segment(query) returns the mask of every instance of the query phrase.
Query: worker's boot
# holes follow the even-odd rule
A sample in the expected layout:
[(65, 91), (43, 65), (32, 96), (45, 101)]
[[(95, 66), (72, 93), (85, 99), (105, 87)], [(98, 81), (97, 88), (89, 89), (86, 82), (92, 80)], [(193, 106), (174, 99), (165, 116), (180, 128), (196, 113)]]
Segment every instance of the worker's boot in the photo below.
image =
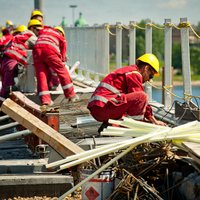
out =
[(99, 135), (103, 130), (103, 129), (109, 127), (107, 126), (112, 125), (107, 122), (103, 122), (99, 128), (98, 131)]
[(50, 104), (44, 104), (41, 106), (40, 107), (41, 112), (44, 113), (52, 113), (59, 112), (59, 110), (60, 106), (56, 105), (55, 106), (52, 100)]
[(76, 93), (74, 96), (69, 98), (68, 101), (68, 103), (74, 103), (79, 101), (80, 99), (78, 95)]

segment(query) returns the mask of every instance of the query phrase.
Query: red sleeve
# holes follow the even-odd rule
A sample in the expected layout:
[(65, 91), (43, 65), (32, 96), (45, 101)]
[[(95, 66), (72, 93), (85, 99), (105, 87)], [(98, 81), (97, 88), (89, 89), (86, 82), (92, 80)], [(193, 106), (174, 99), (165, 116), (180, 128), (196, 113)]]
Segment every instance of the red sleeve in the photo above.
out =
[(134, 92), (137, 91), (144, 91), (144, 89), (142, 85), (142, 75), (137, 71), (134, 71), (126, 73), (126, 78), (128, 89), (128, 93)]
[[(132, 71), (134, 72), (127, 73), (126, 78), (127, 78), (128, 92), (128, 93), (136, 91), (144, 91), (144, 89), (142, 83), (142, 77), (140, 73), (136, 71)], [(149, 117), (153, 115), (152, 112), (152, 107), (149, 105), (147, 105), (145, 115), (144, 113), (145, 118), (149, 119)]]
[(149, 119), (150, 116), (153, 116), (152, 109), (153, 108), (149, 105), (147, 105), (145, 114), (144, 115), (145, 118)]

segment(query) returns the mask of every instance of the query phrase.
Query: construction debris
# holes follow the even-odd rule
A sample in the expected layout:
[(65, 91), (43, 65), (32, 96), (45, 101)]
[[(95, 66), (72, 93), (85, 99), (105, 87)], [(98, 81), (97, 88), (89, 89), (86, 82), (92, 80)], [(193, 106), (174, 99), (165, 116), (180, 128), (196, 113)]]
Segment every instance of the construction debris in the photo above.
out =
[[(17, 104), (8, 98), (2, 105), (3, 111), (20, 124), (44, 140), (63, 156), (58, 159), (45, 164), (46, 173), (59, 174), (66, 172), (71, 173), (71, 167), (78, 166), (80, 170), (85, 169), (91, 169), (92, 173), (84, 178), (80, 178), (75, 184), (75, 186), (71, 188), (60, 196), (59, 199), (77, 200), (82, 198), (83, 194), (92, 197), (92, 191), (96, 196), (100, 197), (99, 191), (92, 182), (93, 187), (87, 187), (92, 180), (101, 173), (108, 169), (115, 171), (114, 182), (114, 189), (106, 199), (115, 200), (131, 199), (138, 200), (151, 200), (172, 199), (181, 200), (189, 195), (194, 199), (198, 196), (198, 174), (200, 170), (197, 153), (192, 151), (187, 141), (199, 143), (199, 122), (195, 121), (174, 128), (161, 126), (140, 122), (127, 118), (123, 118), (123, 120), (109, 120), (111, 125), (102, 131), (101, 135), (89, 136), (94, 143), (86, 142), (90, 149), (83, 151), (80, 147), (81, 141), (86, 138), (83, 134), (77, 142), (72, 142), (65, 137), (61, 137), (60, 133), (49, 126), (39, 119), (42, 115), (49, 114), (48, 112), (43, 113), (38, 117), (23, 108), (26, 108), (22, 102)], [(83, 128), (92, 127), (91, 125), (100, 126), (100, 124), (94, 122), (83, 109), (74, 109), (74, 105), (64, 104), (66, 108), (64, 113), (62, 107), (59, 108), (59, 118), (65, 123), (64, 114), (70, 118), (66, 123), (71, 124), (71, 129), (78, 131)], [(82, 150), (73, 153), (65, 154), (69, 146), (68, 140)], [(72, 115), (78, 120), (72, 122)], [(119, 138), (116, 140), (109, 140), (112, 138)], [(186, 192), (186, 187), (191, 189)], [(98, 139), (105, 142), (98, 142)], [(85, 117), (80, 116), (85, 113)], [(40, 107), (38, 113), (41, 112)], [(83, 189), (81, 195), (81, 188)], [(38, 199), (44, 197), (37, 197)]]

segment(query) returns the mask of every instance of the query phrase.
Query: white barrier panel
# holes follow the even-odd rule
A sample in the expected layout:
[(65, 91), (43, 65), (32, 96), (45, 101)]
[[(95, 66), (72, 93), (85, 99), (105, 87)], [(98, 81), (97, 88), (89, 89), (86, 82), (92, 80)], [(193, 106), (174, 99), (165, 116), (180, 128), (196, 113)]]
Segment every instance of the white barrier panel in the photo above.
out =
[(92, 27), (66, 27), (65, 29), (66, 37), (68, 44), (68, 48), (67, 52), (69, 60), (68, 59), (68, 64), (71, 65), (77, 61), (78, 60), (79, 60), (81, 64), (79, 68), (80, 69), (88, 71), (95, 73), (106, 74), (109, 72), (109, 33), (106, 31), (105, 26), (95, 27), (96, 26)]
[(21, 91), (25, 93), (32, 93), (36, 92), (36, 85), (35, 70), (33, 64), (32, 54), (32, 50), (28, 50), (28, 63), (23, 73), (19, 74), (18, 77), (18, 86), (20, 90)]

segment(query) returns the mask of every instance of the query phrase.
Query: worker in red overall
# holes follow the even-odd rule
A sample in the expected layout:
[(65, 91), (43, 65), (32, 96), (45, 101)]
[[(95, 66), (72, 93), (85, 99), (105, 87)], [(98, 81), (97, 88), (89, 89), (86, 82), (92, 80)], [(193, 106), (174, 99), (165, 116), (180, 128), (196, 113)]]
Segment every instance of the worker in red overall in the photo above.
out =
[(150, 105), (148, 105), (148, 99), (147, 95), (144, 91), (143, 84), (153, 78), (154, 74), (159, 73), (159, 62), (155, 55), (151, 54), (145, 54), (137, 59), (136, 65), (127, 66), (116, 70), (107, 75), (100, 83), (94, 92), (87, 106), (91, 113), (91, 114), (97, 121), (104, 122), (103, 125), (105, 128), (109, 119), (121, 119), (124, 115), (132, 118), (138, 120), (142, 120), (146, 119), (154, 124), (161, 125), (165, 125), (165, 123), (160, 121), (156, 120), (152, 113), (152, 109)]
[(3, 53), (8, 45), (13, 39), (14, 38), (13, 35), (7, 34), (9, 35), (3, 35), (0, 39), (0, 51), (1, 57), (3, 54)]
[[(50, 70), (48, 76), (48, 84), (49, 90), (56, 90), (59, 84), (60, 84), (59, 79), (57, 75), (58, 74), (54, 72), (53, 69), (50, 68)], [(39, 10), (38, 9), (34, 9), (31, 13), (31, 15), (30, 19), (36, 19), (40, 21), (43, 25), (44, 28), (49, 26), (44, 25), (44, 17), (43, 13)]]
[(27, 65), (27, 51), (28, 49), (32, 49), (37, 39), (37, 35), (39, 31), (42, 27), (42, 25), (40, 21), (34, 19), (29, 21), (28, 27), (29, 31), (24, 25), (24, 29), (19, 29), (20, 34), (18, 34), (14, 37), (12, 41), (5, 50), (3, 54), (2, 62), (0, 67), (0, 71), (2, 82), (2, 86), (0, 94), (1, 97), (6, 98), (8, 97), (10, 92), (17, 89), (14, 78), (18, 76), (19, 70), (22, 71), (23, 67)]
[(34, 47), (33, 52), (34, 67), (35, 67), (37, 82), (37, 88), (40, 99), (42, 105), (46, 105), (50, 106), (53, 104), (49, 90), (48, 85), (48, 78), (50, 71), (50, 67), (57, 74), (66, 98), (70, 101), (75, 101), (79, 98), (75, 93), (72, 81), (68, 71), (66, 67), (65, 68), (66, 55), (67, 43), (66, 43), (64, 30), (60, 27), (50, 28), (52, 27), (46, 27), (40, 31), (38, 39)]

